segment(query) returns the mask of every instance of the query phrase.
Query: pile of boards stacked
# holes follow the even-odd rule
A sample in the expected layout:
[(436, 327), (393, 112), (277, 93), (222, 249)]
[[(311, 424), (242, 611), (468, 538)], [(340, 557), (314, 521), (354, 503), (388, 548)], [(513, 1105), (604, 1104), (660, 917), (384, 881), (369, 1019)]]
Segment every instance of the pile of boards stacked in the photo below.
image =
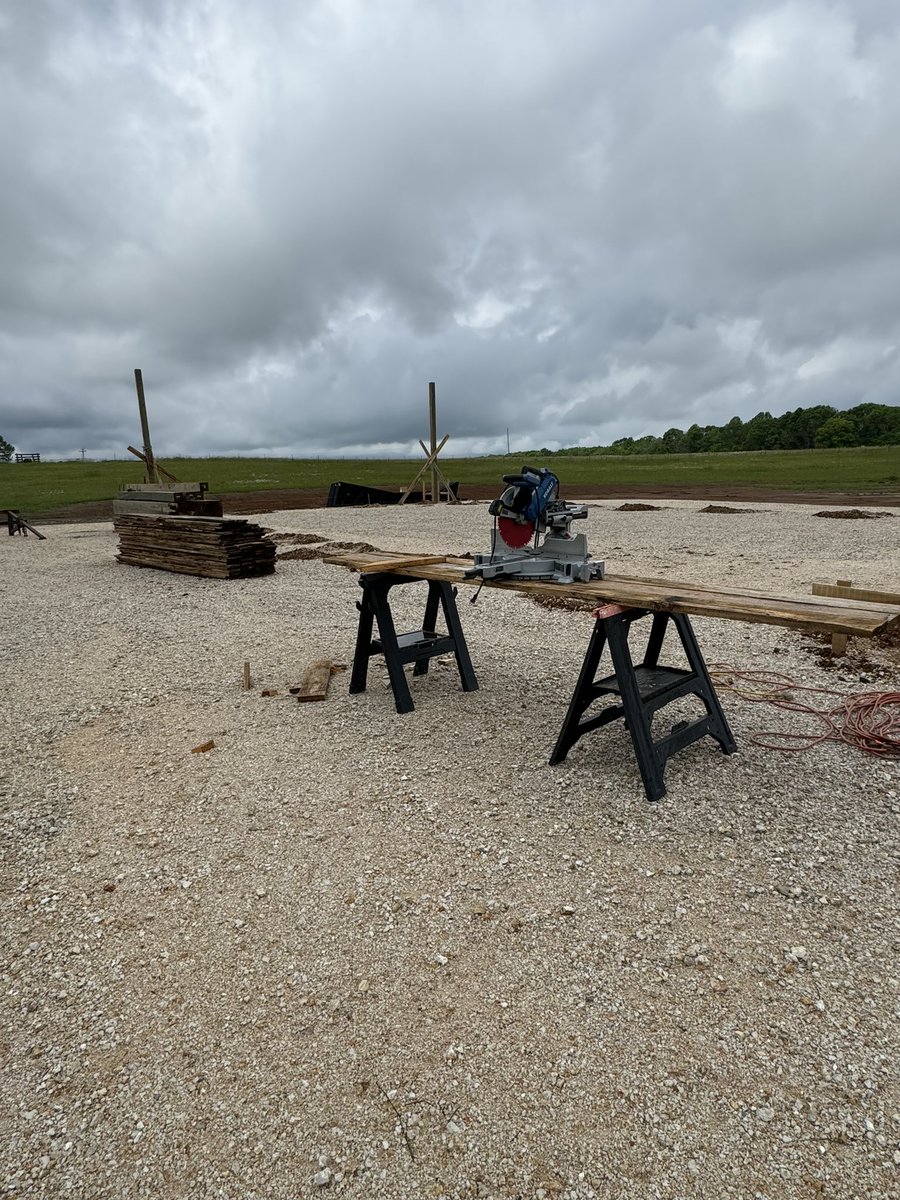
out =
[(274, 573), (276, 545), (267, 538), (262, 527), (242, 519), (192, 516), (149, 516), (117, 515), (113, 524), (119, 539), (118, 561), (130, 565), (221, 579), (250, 577)]

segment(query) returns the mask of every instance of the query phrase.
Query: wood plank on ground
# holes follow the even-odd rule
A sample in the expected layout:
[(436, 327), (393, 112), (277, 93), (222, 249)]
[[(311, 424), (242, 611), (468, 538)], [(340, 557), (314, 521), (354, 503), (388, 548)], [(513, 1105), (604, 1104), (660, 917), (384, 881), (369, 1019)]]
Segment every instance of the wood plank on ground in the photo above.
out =
[(316, 660), (308, 665), (304, 672), (300, 684), (289, 689), (290, 693), (297, 696), (298, 703), (322, 701), (326, 699), (329, 683), (335, 667), (331, 660)]

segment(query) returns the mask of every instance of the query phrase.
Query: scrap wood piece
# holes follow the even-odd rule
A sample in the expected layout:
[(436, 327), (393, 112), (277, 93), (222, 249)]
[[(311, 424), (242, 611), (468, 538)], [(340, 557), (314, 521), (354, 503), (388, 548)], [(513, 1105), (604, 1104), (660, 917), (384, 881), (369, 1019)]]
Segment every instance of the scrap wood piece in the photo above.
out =
[(331, 660), (316, 660), (308, 665), (299, 685), (292, 686), (289, 690), (291, 694), (296, 695), (298, 702), (304, 702), (325, 701), (331, 676), (334, 672), (335, 666)]
[[(851, 580), (839, 580), (834, 584), (812, 583), (812, 594), (821, 597), (829, 597), (870, 603), (896, 605), (900, 609), (900, 593), (853, 587)], [(848, 636), (842, 633), (834, 633), (831, 640), (832, 657), (842, 657), (847, 652)]]
[(848, 582), (839, 581), (835, 584), (812, 583), (812, 594), (817, 596), (834, 597), (867, 602), (900, 606), (900, 592), (894, 592), (855, 587)]
[(191, 749), (191, 753), (203, 753), (215, 748), (215, 741), (211, 739), (196, 746)]
[(396, 570), (403, 568), (416, 567), (446, 562), (446, 555), (421, 555), (419, 556), (398, 556), (367, 563), (364, 569), (364, 573), (382, 572)]

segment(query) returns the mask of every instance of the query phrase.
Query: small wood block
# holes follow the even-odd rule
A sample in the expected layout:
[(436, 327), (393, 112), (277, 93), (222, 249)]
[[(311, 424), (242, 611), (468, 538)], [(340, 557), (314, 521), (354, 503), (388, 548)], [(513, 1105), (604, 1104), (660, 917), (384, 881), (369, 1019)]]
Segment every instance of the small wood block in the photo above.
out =
[(215, 748), (215, 743), (213, 739), (200, 744), (192, 748), (191, 753), (203, 753)]
[(848, 635), (841, 633), (833, 633), (831, 642), (832, 656), (837, 657), (843, 656), (846, 652), (848, 643)]
[(297, 700), (302, 703), (307, 702), (322, 701), (326, 699), (329, 684), (333, 669), (333, 663), (329, 660), (316, 660), (307, 667), (302, 678), (300, 685), (289, 690), (297, 696)]
[(250, 662), (245, 661), (243, 667), (243, 686), (244, 690), (249, 690), (251, 687)]

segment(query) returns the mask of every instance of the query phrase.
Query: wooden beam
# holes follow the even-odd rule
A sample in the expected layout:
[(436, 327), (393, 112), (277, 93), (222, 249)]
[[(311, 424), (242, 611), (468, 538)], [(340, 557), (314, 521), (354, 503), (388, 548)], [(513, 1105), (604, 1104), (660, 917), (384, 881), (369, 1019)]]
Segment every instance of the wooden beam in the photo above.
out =
[(856, 587), (841, 582), (834, 584), (812, 583), (812, 594), (817, 596), (842, 598), (867, 602), (900, 606), (900, 592), (893, 592)]
[(435, 450), (427, 456), (426, 460), (419, 470), (411, 483), (404, 493), (399, 502), (401, 504), (405, 503), (409, 495), (422, 475), (430, 468), (444, 446), (449, 439), (449, 435), (445, 435)]

